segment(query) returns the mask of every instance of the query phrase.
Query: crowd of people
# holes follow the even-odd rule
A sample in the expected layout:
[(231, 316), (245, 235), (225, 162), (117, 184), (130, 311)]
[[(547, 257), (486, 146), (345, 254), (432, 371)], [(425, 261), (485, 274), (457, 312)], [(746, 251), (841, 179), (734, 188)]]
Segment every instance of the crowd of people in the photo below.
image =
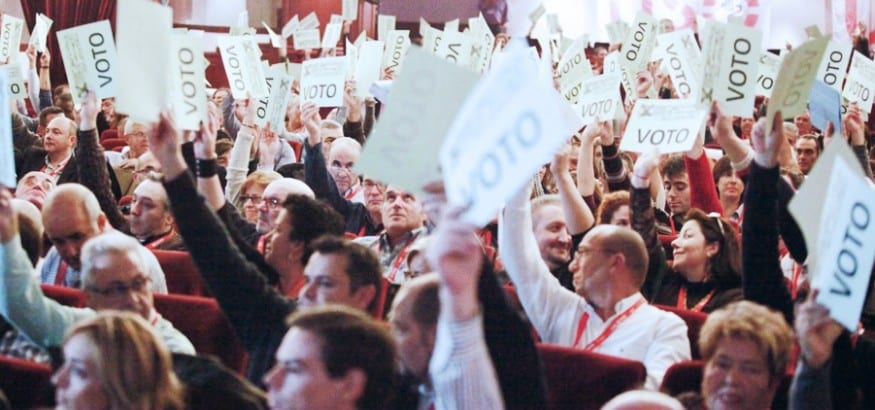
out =
[[(550, 407), (539, 344), (553, 344), (640, 362), (647, 372), (638, 389), (616, 396), (604, 408), (762, 409), (781, 402), (795, 409), (868, 408), (875, 406), (875, 344), (865, 332), (850, 333), (832, 319), (808, 283), (806, 242), (787, 205), (825, 147), (833, 138), (847, 140), (870, 179), (868, 109), (852, 103), (843, 117), (842, 133), (814, 128), (808, 114), (765, 122), (767, 99), (758, 99), (748, 118), (727, 116), (717, 101), (710, 107), (705, 135), (689, 152), (674, 155), (636, 154), (619, 149), (624, 124), (600, 120), (576, 132), (548, 164), (508, 201), (492, 223), (479, 228), (463, 221), (463, 209), (448, 205), (440, 180), (426, 185), (421, 196), (393, 183), (357, 174), (356, 167), (382, 104), (357, 96), (356, 87), (368, 86), (348, 80), (340, 116), (299, 99), (294, 88), (281, 133), (256, 125), (256, 101), (234, 99), (226, 87), (207, 95), (208, 116), (197, 132), (182, 132), (168, 109), (155, 124), (141, 124), (115, 111), (113, 98), (99, 100), (91, 91), (74, 107), (69, 86), (52, 87), (49, 54), (29, 49), (29, 101), (14, 104), (11, 118), (18, 185), (0, 191), (0, 354), (53, 365), (58, 408), (167, 409), (199, 408), (352, 409), (541, 409)], [(153, 295), (168, 293), (168, 276), (153, 252), (157, 250), (186, 251), (249, 357), (244, 375), (197, 354), (197, 345), (156, 310)], [(702, 385), (675, 398), (659, 392), (670, 367), (703, 359)], [(659, 64), (651, 64), (636, 75), (637, 97), (677, 95)], [(45, 295), (45, 285), (82, 289), (87, 307), (70, 307)], [(588, 50), (595, 75), (602, 73), (605, 55), (616, 46), (596, 45)], [(697, 312), (708, 316), (695, 340), (679, 312)], [(866, 303), (860, 329), (875, 324), (875, 303)], [(108, 134), (124, 140), (118, 149), (105, 148)], [(853, 46), (870, 54), (863, 36)], [(717, 149), (721, 159), (705, 154)]]

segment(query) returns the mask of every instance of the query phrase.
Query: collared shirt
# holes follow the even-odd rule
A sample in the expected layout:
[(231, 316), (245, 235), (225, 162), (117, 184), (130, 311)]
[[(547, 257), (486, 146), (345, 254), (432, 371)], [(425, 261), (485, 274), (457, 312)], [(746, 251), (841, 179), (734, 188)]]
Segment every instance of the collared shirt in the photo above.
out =
[(59, 179), (62, 172), (69, 162), (73, 155), (72, 156), (72, 152), (68, 157), (56, 165), (53, 165), (49, 159), (48, 155), (45, 156), (45, 164), (41, 171), (46, 173), (52, 178), (55, 183), (57, 183)]
[(391, 284), (401, 284), (409, 279), (409, 270), (407, 261), (408, 249), (417, 239), (426, 235), (428, 230), (424, 227), (420, 227), (401, 236), (394, 247), (390, 244), (388, 235), (385, 231), (377, 236), (370, 236), (356, 239), (355, 242), (362, 244), (374, 250), (379, 256), (380, 262), (383, 269), (383, 276), (387, 278)]
[[(541, 258), (532, 230), (530, 202), (524, 193), (514, 197), (507, 205), (499, 223), (499, 247), (502, 251), (502, 260), (509, 275), (514, 284), (522, 305), (530, 320), (544, 342), (583, 349), (602, 334), (616, 317), (624, 312), (644, 296), (639, 293), (630, 295), (615, 303), (615, 315), (603, 320), (583, 297), (562, 287)], [(633, 311), (593, 352), (639, 361), (645, 365), (647, 372), (645, 388), (653, 390), (658, 389), (665, 372), (672, 364), (692, 358), (685, 322), (676, 315), (646, 304)], [(577, 333), (583, 314), (589, 314), (587, 324), (575, 346)]]
[(357, 182), (343, 193), (344, 198), (350, 201), (365, 204), (363, 188), (361, 182)]
[[(81, 275), (79, 271), (64, 263), (56, 248), (53, 245), (50, 249), (42, 263), (40, 270), (40, 280), (42, 284), (56, 285), (74, 288), (79, 288), (81, 284)], [(60, 274), (64, 277), (63, 283), (56, 283)]]

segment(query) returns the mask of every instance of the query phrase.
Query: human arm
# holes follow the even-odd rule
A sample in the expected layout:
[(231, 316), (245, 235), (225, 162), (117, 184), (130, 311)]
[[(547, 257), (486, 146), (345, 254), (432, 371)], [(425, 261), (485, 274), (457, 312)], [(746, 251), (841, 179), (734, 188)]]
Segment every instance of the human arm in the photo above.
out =
[(26, 54), (28, 59), (27, 84), (28, 97), (32, 106), (37, 113), (41, 110), (39, 98), (40, 81), (36, 66), (37, 55), (36, 50), (33, 44), (30, 44), (26, 50)]
[(597, 129), (602, 126), (602, 123), (594, 123), (587, 126), (581, 134), (581, 144), (578, 152), (577, 187), (580, 196), (585, 197), (593, 196), (595, 192), (596, 180), (595, 171), (593, 166), (594, 158), (594, 145), (597, 141), (598, 135)]
[(707, 213), (716, 213), (723, 216), (723, 207), (718, 196), (711, 168), (710, 161), (705, 154), (701, 139), (697, 137), (697, 141), (691, 150), (686, 154), (684, 158), (686, 169), (690, 184), (690, 202), (692, 207), (697, 208)]
[(842, 327), (830, 318), (828, 309), (816, 302), (817, 290), (813, 290), (805, 302), (799, 306), (795, 320), (795, 328), (801, 352), (790, 389), (790, 408), (795, 410), (812, 409), (830, 409), (832, 405), (830, 374), (832, 366), (831, 358), (834, 344), (842, 332)]
[(40, 287), (37, 275), (26, 253), (22, 247), (18, 227), (17, 217), (12, 205), (12, 194), (5, 189), (0, 189), (0, 256), (0, 313), (21, 332), (43, 347), (57, 346), (61, 344), (68, 328), (80, 320), (93, 315), (91, 309), (81, 309), (64, 306), (44, 295)]
[[(241, 122), (237, 119), (235, 114), (236, 108), (235, 100), (230, 92), (229, 92), (222, 102), (220, 109), (223, 119), (223, 126), (225, 130), (229, 135), (234, 136), (238, 134), (242, 126)], [(248, 125), (253, 123), (247, 123)]]
[(558, 189), (560, 200), (568, 229), (571, 235), (582, 233), (590, 229), (594, 225), (595, 220), (592, 212), (583, 199), (576, 188), (569, 169), (571, 150), (570, 146), (566, 144), (555, 156), (550, 165), (550, 169), (554, 176)]
[[(52, 88), (51, 81), (50, 72), (51, 55), (47, 47), (39, 59), (39, 78), (40, 100), (40, 110), (44, 108), (52, 105), (53, 101), (51, 92)], [(43, 104), (46, 102), (43, 98), (48, 97), (48, 104)], [(43, 91), (47, 91), (47, 95), (43, 95)]]
[(629, 177), (620, 154), (619, 144), (615, 137), (612, 121), (607, 121), (603, 123), (599, 137), (600, 143), (602, 144), (603, 158), (603, 162), (607, 180), (608, 190), (611, 192), (629, 189), (630, 185)]
[(742, 286), (745, 299), (762, 304), (783, 313), (788, 323), (792, 323), (793, 314), (791, 296), (783, 281), (784, 277), (779, 264), (776, 189), (779, 176), (778, 163), (778, 152), (781, 141), (784, 137), (781, 116), (777, 113), (773, 122), (768, 128), (765, 119), (761, 119), (754, 127), (751, 138), (754, 146), (754, 159), (750, 167), (750, 174), (745, 191), (745, 222), (742, 226)]
[(713, 101), (707, 120), (707, 124), (713, 137), (724, 151), (726, 156), (728, 156), (733, 166), (737, 170), (746, 169), (752, 159), (753, 151), (750, 146), (737, 136), (732, 126), (732, 117), (725, 114), (720, 107), (717, 101)]
[(115, 229), (125, 232), (129, 232), (129, 225), (127, 220), (121, 212), (115, 197), (111, 190), (111, 178), (103, 148), (99, 143), (97, 132), (97, 116), (100, 112), (100, 105), (94, 91), (89, 91), (82, 103), (78, 135), (78, 142), (75, 149), (77, 170), (79, 182), (94, 193), (108, 221)]
[(347, 118), (343, 125), (343, 135), (354, 139), (362, 145), (364, 145), (366, 136), (364, 131), (362, 115), (362, 110), (363, 102), (362, 98), (356, 95), (356, 85), (355, 81), (347, 81), (343, 97), (344, 105), (347, 110)]
[(650, 176), (655, 173), (659, 159), (658, 154), (654, 152), (640, 155), (635, 165), (631, 179), (630, 201), (631, 221), (631, 228), (637, 232), (643, 240), (649, 256), (648, 269), (645, 281), (641, 288), (642, 292), (648, 300), (652, 302), (660, 292), (665, 274), (668, 269), (664, 251), (658, 238), (655, 219), (655, 211), (650, 198), (650, 186), (653, 182)]
[(570, 346), (574, 343), (573, 322), (578, 319), (586, 302), (578, 295), (562, 287), (558, 280), (550, 272), (548, 267), (541, 257), (533, 232), (529, 193), (530, 186), (527, 184), (509, 200), (500, 216), (498, 238), (502, 261), (510, 278), (513, 283), (525, 311), (544, 342), (558, 343)]
[(868, 154), (866, 147), (866, 135), (865, 137), (866, 124), (858, 104), (854, 102), (849, 105), (848, 110), (843, 121), (846, 129), (849, 135), (850, 144), (867, 176), (871, 179), (873, 176), (870, 164), (869, 165)]
[(294, 310), (294, 303), (280, 295), (276, 289), (270, 286), (255, 266), (248, 262), (231, 240), (224, 226), (197, 193), (193, 179), (189, 174), (179, 147), (179, 135), (170, 112), (161, 113), (161, 120), (150, 135), (150, 148), (164, 170), (164, 184), (176, 223), (199, 273), (222, 308), (247, 350), (251, 352), (262, 347), (259, 343), (265, 335), (284, 327), (285, 316)]
[[(208, 120), (200, 125), (200, 129), (195, 135), (193, 147), (196, 162), (201, 166), (201, 164), (213, 164), (212, 168), (215, 170), (218, 166), (216, 163), (216, 155), (215, 151), (216, 135), (218, 128), (218, 117), (211, 109), (208, 113)], [(226, 201), (219, 179), (218, 174), (215, 173), (204, 175), (198, 171), (197, 180), (198, 189), (205, 199), (211, 210), (216, 212), (224, 206)]]

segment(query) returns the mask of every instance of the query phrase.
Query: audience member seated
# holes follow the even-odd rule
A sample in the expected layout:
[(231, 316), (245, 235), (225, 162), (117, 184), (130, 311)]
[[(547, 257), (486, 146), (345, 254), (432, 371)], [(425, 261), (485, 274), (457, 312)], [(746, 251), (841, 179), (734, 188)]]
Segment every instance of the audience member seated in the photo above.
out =
[(82, 248), (82, 287), (86, 294), (89, 308), (76, 308), (63, 306), (43, 294), (31, 263), (21, 246), (17, 223), (11, 205), (11, 195), (5, 191), (0, 191), (0, 261), (4, 267), (0, 272), (0, 313), (22, 333), (38, 344), (46, 348), (60, 345), (66, 331), (76, 323), (94, 316), (95, 310), (114, 309), (137, 313), (148, 321), (172, 351), (193, 353), (194, 349), (188, 339), (158, 315), (153, 306), (151, 283), (155, 280), (146, 269), (146, 260), (153, 255), (131, 238), (119, 233), (108, 233), (91, 238)]
[[(391, 408), (395, 399), (396, 379), (396, 350), (387, 331), (362, 312), (338, 305), (298, 312), (289, 319), (288, 328), (276, 353), (276, 364), (264, 378), (271, 408), (303, 408), (350, 409), (374, 409)], [(306, 388), (301, 388), (298, 373), (301, 366), (306, 366), (307, 372)]]
[(150, 328), (149, 324), (139, 316), (130, 313), (114, 312), (99, 314), (76, 325), (68, 331), (63, 343), (64, 363), (51, 379), (56, 386), (57, 408), (80, 410), (100, 408), (119, 409), (151, 409), (180, 410), (184, 408), (184, 389), (173, 371), (170, 352)]
[(551, 274), (538, 253), (538, 246), (532, 234), (529, 195), (530, 188), (527, 184), (508, 202), (499, 222), (499, 246), (505, 266), (527, 315), (544, 342), (568, 346), (643, 362), (647, 370), (646, 388), (657, 389), (664, 373), (671, 364), (691, 358), (686, 325), (677, 316), (649, 305), (639, 291), (644, 281), (649, 259), (642, 239), (630, 229), (617, 226), (597, 225), (583, 239), (570, 265), (576, 293), (563, 288)]

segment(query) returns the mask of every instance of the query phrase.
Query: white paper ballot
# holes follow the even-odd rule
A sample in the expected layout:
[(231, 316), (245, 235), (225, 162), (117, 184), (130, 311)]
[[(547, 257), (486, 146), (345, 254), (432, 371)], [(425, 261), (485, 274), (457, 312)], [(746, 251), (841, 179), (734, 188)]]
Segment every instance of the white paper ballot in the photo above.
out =
[(8, 87), (7, 91), (9, 99), (14, 101), (17, 100), (21, 100), (27, 98), (27, 92), (22, 71), (21, 66), (17, 64), (12, 64), (8, 65), (0, 66), (0, 70), (3, 70), (6, 74)]
[(368, 97), (370, 84), (380, 79), (380, 70), (382, 58), (383, 46), (383, 41), (369, 41), (362, 44), (358, 51), (358, 59), (355, 69), (356, 91), (357, 95), (362, 98)]
[(300, 21), (299, 29), (303, 30), (314, 29), (319, 27), (320, 23), (316, 14), (314, 10), (302, 19)]
[(281, 31), (281, 36), (286, 39), (292, 36), (298, 28), (300, 23), (297, 15), (295, 15), (284, 25)]
[(326, 26), (322, 41), (321, 48), (326, 49), (332, 49), (337, 47), (337, 44), (340, 39), (342, 30), (342, 23), (331, 23)]
[(745, 117), (750, 116), (754, 109), (754, 103), (756, 91), (756, 83), (762, 39), (762, 32), (757, 29), (728, 23), (725, 28), (725, 36), (722, 43), (722, 58), (717, 76), (714, 83), (714, 100), (721, 102), (721, 107), (727, 115)]
[(699, 68), (694, 65), (693, 61), (701, 58), (701, 54), (692, 31), (688, 29), (658, 35), (657, 39), (663, 58), (663, 69), (667, 71), (680, 99), (698, 100), (701, 89)]
[(829, 41), (817, 73), (816, 78), (840, 92), (842, 91), (842, 85), (846, 75), (848, 66), (851, 59), (852, 44), (848, 43), (841, 43), (833, 41)]
[(18, 56), (21, 33), (24, 26), (24, 20), (9, 14), (3, 14), (0, 24), (0, 64), (5, 64), (16, 61), (15, 57)]
[(153, 2), (142, 0), (123, 0), (118, 2), (117, 13), (118, 78), (120, 83), (125, 85), (118, 87), (116, 99), (116, 110), (129, 115), (135, 121), (146, 123), (157, 122), (161, 111), (167, 108), (171, 102), (170, 92), (171, 84), (171, 64), (156, 64), (157, 61), (172, 61), (172, 10)]
[[(13, 189), (16, 185), (16, 179), (14, 151), (13, 139), (10, 121), (0, 121), (0, 185)], [(9, 87), (5, 72), (0, 69), (0, 118), (10, 118), (10, 102), (8, 94)]]
[(838, 159), (834, 164), (821, 219), (821, 247), (817, 248), (820, 263), (812, 286), (820, 290), (817, 301), (830, 309), (830, 316), (850, 331), (856, 331), (867, 291), (875, 254), (875, 191), (867, 180), (854, 173), (842, 159)]
[(303, 101), (312, 101), (320, 107), (339, 107), (343, 105), (343, 98), (345, 79), (346, 57), (331, 57), (308, 60), (304, 61), (302, 65), (301, 96)]
[(775, 112), (781, 110), (783, 118), (792, 118), (798, 116), (805, 110), (811, 88), (820, 62), (828, 42), (828, 37), (821, 37), (808, 41), (790, 52), (784, 57), (767, 110), (767, 124), (771, 124)]
[(281, 132), (285, 125), (284, 119), (287, 106), (291, 96), (292, 77), (277, 64), (277, 65), (265, 69), (265, 78), (267, 87), (269, 91), (269, 96), (256, 101), (256, 110), (255, 123), (260, 127), (270, 124), (271, 130), (277, 133)]
[(358, 0), (343, 0), (342, 7), (342, 13), (343, 19), (349, 21), (356, 20), (358, 16)]
[(47, 37), (54, 20), (41, 13), (37, 13), (34, 30), (31, 35), (30, 44), (32, 44), (38, 52), (43, 53), (45, 52), (47, 43)]
[(602, 121), (612, 119), (618, 107), (622, 107), (622, 101), (620, 97), (620, 76), (617, 74), (603, 74), (605, 75), (596, 76), (583, 81), (581, 89), (582, 94), (578, 106), (583, 119), (583, 124), (590, 124), (599, 119)]
[(294, 49), (303, 50), (321, 48), (319, 29), (299, 29), (294, 34)]
[(656, 149), (661, 153), (685, 152), (690, 150), (698, 137), (698, 133), (704, 122), (707, 110), (699, 106), (696, 101), (686, 100), (657, 100), (643, 99), (637, 101), (625, 130), (620, 148), (625, 151), (644, 153)]
[(395, 30), (396, 22), (396, 16), (392, 15), (383, 15), (378, 15), (377, 27), (378, 31), (377, 40), (385, 41), (388, 31)]
[(855, 50), (851, 62), (851, 66), (844, 89), (843, 96), (850, 102), (857, 102), (861, 109), (868, 113), (871, 112), (872, 105), (875, 100), (875, 68), (875, 62), (874, 62)]
[(175, 64), (172, 73), (171, 101), (173, 105), (176, 122), (183, 130), (198, 131), (201, 120), (207, 117), (205, 81), (205, 69), (204, 65), (202, 39), (188, 33), (173, 33), (172, 38), (172, 54), (175, 58), (170, 61)]
[(390, 30), (387, 36), (385, 51), (384, 50), (382, 67), (393, 71), (396, 77), (400, 73), (405, 57), (411, 44), (408, 30)]
[[(97, 22), (75, 27), (57, 32), (58, 41), (68, 81), (75, 104), (80, 104), (88, 89), (93, 89), (99, 99), (117, 96), (117, 83), (121, 82), (117, 74), (119, 62), (108, 19)], [(167, 60), (167, 55), (162, 54), (162, 61)], [(144, 50), (134, 50), (138, 52), (149, 52)], [(136, 82), (143, 84), (141, 80)]]
[(218, 39), (219, 48), (228, 81), (231, 89), (232, 95), (235, 99), (246, 99), (249, 95), (253, 98), (261, 98), (267, 95), (263, 72), (259, 59), (254, 49), (258, 46), (248, 38), (241, 36), (225, 36)]
[(772, 92), (783, 58), (768, 51), (761, 51), (760, 58), (759, 72), (757, 78), (757, 87), (756, 94), (760, 96), (771, 97)]
[(559, 63), (558, 70), (559, 83), (561, 92), (570, 103), (576, 103), (581, 97), (581, 83), (593, 75), (591, 64), (586, 57), (585, 50), (589, 41), (588, 35), (584, 34), (577, 38), (568, 49)]
[(471, 30), (472, 42), (471, 55), (469, 67), (477, 73), (481, 73), (485, 72), (489, 65), (491, 59), (495, 41), (495, 37), (481, 13), (477, 18), (470, 19), (469, 25)]
[(436, 56), (444, 59), (460, 66), (464, 67), (468, 67), (471, 50), (471, 46), (472, 38), (466, 33), (461, 33), (457, 31), (445, 31), (442, 36), (442, 40), (437, 49)]
[(580, 117), (553, 87), (552, 80), (540, 75), (537, 62), (528, 62), (529, 48), (513, 41), (505, 50), (506, 55), (478, 82), (461, 108), (448, 133), (440, 152), (441, 166), (448, 200), (452, 205), (468, 206), (463, 219), (479, 226), (485, 225), (495, 216), (504, 201), (517, 192), (544, 163), (548, 162), (569, 137), (583, 125)]
[(263, 27), (267, 30), (271, 45), (275, 48), (281, 48), (285, 47), (285, 40), (279, 35), (272, 30), (266, 23), (262, 21)]
[(397, 76), (392, 86), (392, 103), (387, 105), (356, 166), (356, 170), (377, 180), (390, 181), (418, 195), (422, 193), (423, 184), (440, 180), (439, 161), (436, 155), (452, 121), (477, 79), (474, 73), (431, 55), (420, 48), (411, 48), (404, 72)]

